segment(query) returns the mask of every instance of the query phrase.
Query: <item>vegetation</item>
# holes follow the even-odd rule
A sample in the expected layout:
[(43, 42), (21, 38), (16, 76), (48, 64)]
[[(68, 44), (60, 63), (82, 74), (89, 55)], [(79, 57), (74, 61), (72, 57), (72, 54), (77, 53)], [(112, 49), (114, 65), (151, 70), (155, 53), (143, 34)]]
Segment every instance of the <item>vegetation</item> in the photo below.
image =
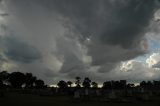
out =
[(16, 72), (8, 73), (7, 71), (4, 71), (0, 72), (0, 88), (4, 88), (8, 87), (13, 88), (22, 88), (23, 85), (25, 89), (26, 88), (44, 88), (45, 86), (44, 81), (40, 79), (37, 79), (37, 77), (32, 75), (32, 73), (28, 73)]
[[(160, 81), (142, 81), (139, 86), (135, 86), (134, 84), (127, 84), (127, 80), (113, 81), (105, 81), (103, 84), (102, 88), (98, 88), (98, 83), (93, 81), (87, 77), (86, 76), (83, 80), (79, 77), (75, 77), (75, 82), (69, 81), (60, 80), (57, 84), (58, 88), (56, 87), (52, 87), (46, 86), (43, 80), (39, 79), (31, 73), (27, 73), (17, 72), (8, 73), (7, 71), (3, 71), (1, 72), (0, 73), (0, 103), (4, 105), (12, 105), (12, 103), (15, 105), (29, 103), (27, 104), (31, 106), (34, 105), (51, 105), (55, 104), (60, 106), (67, 105), (79, 105), (90, 106), (90, 105), (94, 106), (99, 105), (113, 105), (113, 106), (117, 105), (116, 102), (124, 102), (127, 104), (117, 104), (120, 105), (129, 105), (131, 106), (136, 104), (136, 103), (140, 104), (144, 104), (146, 105), (154, 103), (152, 102), (144, 102), (144, 101), (148, 100), (149, 94), (151, 99), (150, 100), (154, 101), (155, 105), (159, 104), (160, 96)], [(116, 90), (119, 96), (120, 97), (113, 96)], [(131, 97), (133, 102), (132, 104), (128, 103), (131, 102)], [(76, 86), (71, 86), (75, 83)], [(108, 102), (108, 100), (111, 101), (115, 101), (113, 102)], [(138, 100), (143, 100), (143, 102), (141, 102)], [(6, 98), (2, 98), (6, 96), (8, 97)], [(75, 95), (77, 95), (76, 99)], [(32, 95), (27, 95), (30, 94)]]
[[(8, 73), (7, 71), (3, 71), (1, 72), (0, 73), (0, 88), (4, 88), (8, 87), (13, 88), (34, 88), (39, 89), (46, 88), (47, 86), (42, 79), (39, 79), (31, 73), (27, 73), (17, 72)], [(105, 89), (119, 89), (134, 88), (135, 86), (134, 84), (128, 83), (128, 85), (126, 80), (121, 80), (119, 81), (105, 81), (103, 84), (102, 88)], [(97, 83), (93, 81), (93, 82), (87, 77), (86, 76), (82, 82), (80, 77), (76, 77), (75, 80), (75, 87), (79, 88), (83, 87), (84, 88), (98, 88), (98, 83)], [(160, 89), (160, 81), (141, 81), (139, 87), (146, 89)], [(65, 89), (69, 87), (71, 88), (74, 82), (70, 81), (66, 81), (62, 80), (57, 83), (58, 88)]]

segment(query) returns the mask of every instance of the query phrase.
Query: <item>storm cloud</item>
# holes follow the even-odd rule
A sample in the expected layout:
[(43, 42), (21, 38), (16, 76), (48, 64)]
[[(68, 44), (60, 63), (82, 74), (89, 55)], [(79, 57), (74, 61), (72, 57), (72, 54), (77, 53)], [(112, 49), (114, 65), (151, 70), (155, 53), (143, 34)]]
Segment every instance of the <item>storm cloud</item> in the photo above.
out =
[(1, 39), (2, 44), (0, 45), (4, 45), (4, 46), (3, 50), (6, 57), (8, 57), (8, 59), (19, 62), (25, 63), (29, 63), (41, 58), (41, 55), (39, 51), (35, 48), (30, 45), (25, 43), (25, 42), (20, 41), (13, 36), (14, 37), (9, 37), (11, 36), (2, 38)]
[(4, 22), (0, 21), (3, 30), (0, 35), (4, 35), (1, 38), (2, 45), (2, 54), (15, 64), (20, 64), (21, 66), (17, 69), (26, 70), (33, 70), (32, 72), (36, 74), (48, 82), (55, 82), (62, 78), (73, 79), (77, 76), (83, 77), (87, 76), (99, 81), (103, 81), (109, 79), (120, 79), (125, 78), (131, 80), (146, 79), (150, 78), (144, 74), (139, 74), (140, 76), (136, 78), (131, 76), (143, 72), (144, 66), (135, 66), (142, 68), (142, 71), (133, 71), (128, 74), (124, 71), (119, 70), (122, 66), (122, 61), (128, 61), (142, 55), (148, 53), (148, 41), (145, 34), (151, 31), (151, 24), (153, 27), (153, 18), (155, 17), (155, 13), (159, 8), (159, 0), (86, 0), (81, 0), (79, 1), (71, 0), (5, 0), (3, 3), (3, 11), (9, 15), (5, 16), (1, 16)]

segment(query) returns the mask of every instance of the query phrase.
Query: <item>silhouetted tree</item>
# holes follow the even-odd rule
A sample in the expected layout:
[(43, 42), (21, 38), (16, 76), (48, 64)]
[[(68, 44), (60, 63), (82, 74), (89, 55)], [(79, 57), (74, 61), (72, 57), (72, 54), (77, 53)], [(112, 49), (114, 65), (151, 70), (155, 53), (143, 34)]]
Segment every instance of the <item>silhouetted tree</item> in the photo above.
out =
[(0, 88), (2, 88), (3, 87), (3, 83), (1, 79), (0, 80)]
[(119, 84), (119, 88), (122, 89), (126, 88), (126, 87), (127, 83), (126, 85), (127, 81), (125, 80), (120, 80)]
[(112, 89), (112, 82), (110, 81), (106, 81), (105, 83), (104, 81), (102, 88), (107, 89)]
[(92, 82), (91, 84), (93, 88), (98, 88), (98, 84), (96, 82)]
[(140, 81), (140, 86), (144, 88), (146, 87), (146, 83), (147, 82), (143, 81), (141, 83)]
[(159, 89), (160, 87), (160, 81), (153, 81), (153, 84), (154, 88)]
[(91, 84), (90, 85), (91, 81), (87, 76), (86, 78), (84, 78), (83, 84), (82, 82), (83, 87), (88, 88), (89, 88)]
[(81, 83), (80, 80), (81, 78), (80, 77), (76, 77), (76, 83), (75, 81), (76, 87), (81, 87), (80, 84)]
[(70, 87), (71, 87), (73, 83), (71, 81), (67, 81), (67, 85)]
[(35, 87), (39, 89), (40, 88), (44, 88), (44, 81), (40, 79), (38, 80), (36, 80), (35, 83)]
[(36, 77), (31, 74), (33, 73), (26, 73), (25, 76), (26, 78), (25, 85), (26, 83), (25, 87), (28, 88), (32, 88), (34, 83), (35, 83), (35, 82), (37, 78)]
[(8, 81), (9, 81), (12, 87), (17, 88), (21, 88), (24, 83), (25, 83), (26, 79), (25, 75), (23, 73), (19, 72), (14, 72), (10, 74), (9, 77)]
[(6, 71), (2, 71), (1, 73), (0, 71), (0, 82), (2, 87), (4, 84), (5, 83), (7, 83), (9, 75), (10, 74)]
[(59, 81), (57, 85), (58, 85), (59, 88), (63, 89), (68, 87), (66, 82), (62, 80), (60, 81)]
[(131, 88), (135, 87), (135, 85), (130, 83), (128, 83), (127, 86), (127, 88)]
[(146, 83), (146, 87), (149, 89), (152, 88), (152, 84), (153, 85), (151, 81), (149, 81)]
[(114, 89), (118, 89), (121, 88), (121, 85), (119, 81), (112, 81), (112, 85)]

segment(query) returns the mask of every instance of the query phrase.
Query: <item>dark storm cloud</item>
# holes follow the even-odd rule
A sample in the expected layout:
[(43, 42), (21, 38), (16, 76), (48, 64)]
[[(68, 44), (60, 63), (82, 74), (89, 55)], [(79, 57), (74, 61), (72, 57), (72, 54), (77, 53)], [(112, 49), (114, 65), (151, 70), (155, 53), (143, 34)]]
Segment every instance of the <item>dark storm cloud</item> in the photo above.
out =
[[(6, 56), (13, 60), (25, 63), (29, 63), (42, 57), (39, 55), (43, 53), (43, 63), (36, 63), (31, 66), (23, 66), (24, 64), (21, 65), (22, 69), (25, 70), (34, 70), (34, 72), (41, 76), (45, 79), (53, 77), (56, 77), (56, 79), (64, 78), (71, 79), (76, 77), (74, 76), (80, 76), (84, 77), (86, 76), (91, 77), (100, 81), (105, 80), (106, 78), (110, 79), (115, 78), (119, 79), (124, 77), (128, 75), (128, 77), (133, 75), (115, 71), (115, 67), (119, 66), (121, 61), (125, 61), (136, 57), (144, 54), (148, 51), (147, 41), (144, 34), (148, 31), (148, 27), (153, 17), (154, 13), (158, 8), (157, 6), (158, 0), (9, 0), (5, 2), (7, 3), (7, 9), (10, 18), (7, 23), (9, 28), (13, 30), (17, 38), (21, 38), (28, 43), (27, 44), (20, 41), (15, 41), (11, 39), (9, 44), (7, 43), (5, 44), (7, 48), (5, 51)], [(38, 51), (33, 47), (40, 49), (40, 51)], [(50, 69), (46, 70), (42, 71), (42, 69)]]
[(123, 47), (128, 48), (133, 46), (137, 46), (136, 42), (139, 42), (144, 35), (149, 24), (157, 7), (156, 8), (155, 0), (140, 0), (142, 1), (136, 0), (123, 0), (119, 1), (113, 0), (80, 0), (82, 1), (67, 0), (69, 1), (63, 0), (60, 2), (57, 0), (53, 0), (53, 4), (56, 10), (65, 17), (69, 18), (72, 26), (74, 30), (80, 32), (83, 36), (87, 37), (88, 36), (96, 36), (96, 41), (97, 39), (102, 43), (114, 45), (119, 45)]
[[(119, 44), (123, 46), (124, 47), (128, 47), (135, 46), (136, 42), (140, 42), (139, 41), (146, 31), (147, 26), (148, 28), (149, 23), (151, 20), (153, 16), (155, 9), (155, 5), (153, 0), (140, 0), (142, 1), (136, 0), (129, 0), (126, 6), (117, 4), (117, 8), (115, 9), (116, 14), (113, 16), (118, 18), (117, 20), (118, 22), (113, 21), (113, 22), (109, 23), (111, 24), (110, 28), (107, 29), (109, 30), (105, 32), (103, 36), (102, 34), (102, 40), (103, 40), (112, 44)], [(114, 14), (114, 11), (113, 12)]]
[(91, 40), (95, 40), (105, 44), (115, 45), (119, 45), (125, 48), (129, 48), (134, 46), (138, 46), (137, 42), (140, 42), (144, 35), (156, 9), (158, 8), (156, 3), (158, 3), (157, 0), (122, 0), (119, 1), (115, 0), (82, 0), (78, 1), (72, 0), (60, 0), (62, 1), (56, 0), (39, 0), (29, 1), (16, 0), (12, 3), (22, 7), (28, 5), (32, 5), (32, 3), (36, 3), (36, 5), (39, 5), (44, 7), (51, 13), (54, 11), (61, 15), (65, 18), (68, 18), (69, 23), (64, 21), (64, 23), (67, 27), (71, 27), (72, 31), (76, 32), (81, 33), (80, 38), (81, 39), (87, 38), (87, 37), (91, 36)]
[[(71, 32), (75, 32), (75, 35), (79, 36), (80, 42), (88, 38), (90, 39), (90, 42), (88, 46), (87, 44), (88, 50), (88, 55), (92, 56), (92, 60), (93, 65), (110, 64), (110, 61), (113, 61), (118, 62), (122, 60), (128, 60), (143, 54), (146, 53), (146, 49), (145, 51), (142, 46), (146, 46), (141, 43), (143, 40), (147, 43), (148, 42), (144, 40), (145, 39), (144, 37), (150, 23), (153, 17), (154, 13), (158, 8), (156, 4), (156, 0), (140, 0), (142, 1), (136, 0), (123, 0), (119, 1), (115, 0), (85, 0), (77, 1), (71, 0), (67, 1), (63, 0), (60, 3), (58, 0), (54, 0), (53, 2), (52, 0), (53, 5), (53, 9), (64, 18), (68, 21), (64, 21), (65, 25), (73, 31)], [(118, 50), (112, 50), (114, 49), (118, 49), (113, 47), (118, 46), (119, 46)], [(119, 52), (120, 56), (116, 53)], [(116, 55), (111, 55), (114, 54)]]
[(52, 78), (58, 75), (55, 71), (54, 73), (54, 70), (48, 69), (46, 69), (44, 73), (45, 76), (49, 78)]
[(28, 63), (34, 62), (36, 60), (41, 58), (41, 53), (34, 47), (12, 36), (7, 36), (9, 37), (1, 37), (1, 42), (3, 42), (2, 45), (4, 45), (4, 52), (5, 56), (9, 59), (17, 62)]

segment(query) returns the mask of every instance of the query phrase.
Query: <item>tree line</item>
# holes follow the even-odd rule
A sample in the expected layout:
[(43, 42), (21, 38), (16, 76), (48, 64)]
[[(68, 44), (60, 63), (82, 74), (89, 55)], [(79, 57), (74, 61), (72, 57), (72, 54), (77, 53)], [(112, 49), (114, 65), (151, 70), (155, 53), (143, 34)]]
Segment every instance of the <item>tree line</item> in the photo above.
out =
[(0, 88), (4, 88), (8, 87), (13, 88), (22, 88), (22, 86), (26, 88), (44, 88), (46, 86), (43, 80), (41, 79), (39, 79), (31, 73), (27, 73), (17, 72), (8, 73), (7, 71), (3, 71), (1, 72), (0, 73)]
[[(7, 71), (3, 71), (1, 72), (0, 73), (0, 88), (4, 88), (8, 87), (13, 88), (46, 88), (47, 86), (42, 79), (40, 79), (35, 76), (31, 73), (14, 72), (8, 73)], [(60, 80), (57, 84), (57, 86), (61, 89), (69, 88), (74, 87), (71, 85), (75, 84), (75, 87), (78, 88), (82, 88), (80, 87), (87, 88), (98, 88), (98, 83), (93, 81), (87, 77), (86, 76), (83, 80), (79, 77), (76, 77), (75, 80), (75, 82), (69, 81)], [(126, 80), (122, 80), (118, 81), (105, 81), (102, 86), (103, 89), (117, 89), (134, 88), (135, 86), (136, 85), (129, 83), (128, 82), (128, 85)], [(160, 81), (141, 81), (139, 87), (150, 89), (160, 88)]]

